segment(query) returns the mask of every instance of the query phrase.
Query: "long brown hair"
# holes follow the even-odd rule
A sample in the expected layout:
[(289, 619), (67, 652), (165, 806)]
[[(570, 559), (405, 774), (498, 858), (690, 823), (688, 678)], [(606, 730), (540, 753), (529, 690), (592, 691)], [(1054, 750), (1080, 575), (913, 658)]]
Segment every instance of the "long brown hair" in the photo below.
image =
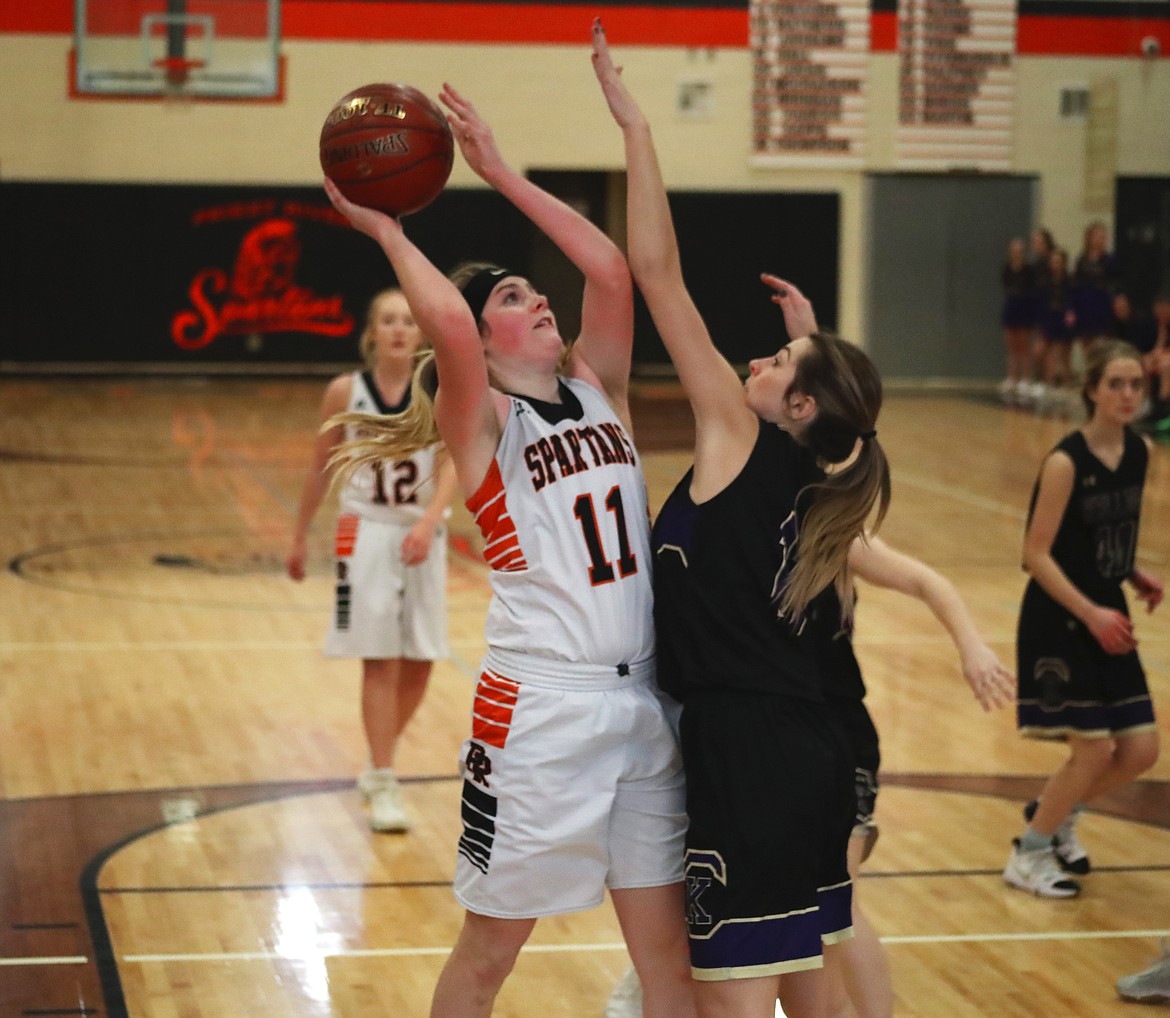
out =
[(1132, 345), (1126, 341), (1114, 339), (1101, 339), (1093, 342), (1086, 351), (1085, 362), (1085, 375), (1081, 394), (1081, 398), (1089, 419), (1094, 416), (1096, 405), (1088, 393), (1100, 383), (1109, 364), (1118, 359), (1130, 359), (1136, 361), (1140, 366), (1143, 362), (1141, 353)]
[[(844, 619), (850, 617), (854, 598), (847, 556), (855, 538), (878, 530), (890, 503), (889, 464), (876, 436), (876, 424), (882, 401), (882, 385), (876, 366), (860, 348), (828, 333), (813, 333), (811, 348), (797, 362), (791, 390), (814, 398), (818, 412), (798, 438), (814, 454), (823, 467), (850, 462), (843, 469), (828, 474), (824, 480), (804, 488), (797, 500), (812, 499), (801, 522), (795, 567), (780, 594), (779, 609), (782, 616), (801, 618), (811, 600), (831, 582), (835, 585)], [(876, 504), (877, 514), (871, 527), (865, 526)]]

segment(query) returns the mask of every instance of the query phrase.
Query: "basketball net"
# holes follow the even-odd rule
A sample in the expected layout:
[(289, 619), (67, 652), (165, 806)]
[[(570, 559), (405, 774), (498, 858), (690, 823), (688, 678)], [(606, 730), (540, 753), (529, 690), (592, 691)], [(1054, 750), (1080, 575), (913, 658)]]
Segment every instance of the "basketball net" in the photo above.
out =
[(183, 104), (190, 101), (192, 93), (186, 88), (191, 70), (204, 66), (204, 61), (178, 57), (165, 57), (152, 62), (154, 66), (163, 70), (162, 97), (167, 104)]

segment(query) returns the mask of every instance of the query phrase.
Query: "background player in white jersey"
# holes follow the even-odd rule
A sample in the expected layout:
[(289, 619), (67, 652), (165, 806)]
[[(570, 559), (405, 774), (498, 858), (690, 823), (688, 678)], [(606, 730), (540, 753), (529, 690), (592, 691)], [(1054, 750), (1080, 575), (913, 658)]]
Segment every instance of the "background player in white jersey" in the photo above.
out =
[[(410, 825), (393, 767), (397, 740), (422, 701), (434, 661), (446, 656), (446, 533), (444, 523), (455, 488), (455, 469), (437, 444), (404, 458), (374, 462), (348, 476), (341, 490), (335, 544), (335, 597), (325, 651), (327, 657), (362, 658), (362, 716), (371, 766), (359, 777), (359, 787), (369, 800), (369, 826), (378, 831), (406, 831)], [(409, 404), (416, 357), (425, 340), (403, 293), (397, 288), (382, 291), (371, 300), (360, 344), (367, 370), (342, 373), (328, 384), (319, 413), (323, 426), (315, 443), (313, 460), (304, 484), (286, 569), (294, 581), (304, 579), (308, 529), (328, 487), (330, 457), (344, 439), (357, 437), (354, 426), (328, 422), (338, 413), (388, 414), (402, 412)]]
[[(485, 1016), (539, 917), (593, 907), (609, 888), (628, 948), (645, 987), (646, 1014), (652, 1018), (688, 1018), (695, 1013), (687, 956), (682, 877), (685, 798), (679, 750), (655, 685), (646, 491), (640, 460), (631, 441), (628, 387), (633, 334), (633, 288), (625, 258), (603, 231), (504, 163), (486, 123), (460, 94), (446, 84), (441, 94), (455, 136), (470, 167), (507, 198), (556, 244), (585, 277), (580, 336), (567, 353), (546, 299), (523, 277), (497, 267), (471, 266), (453, 283), (405, 236), (401, 224), (381, 213), (352, 205), (327, 179), (326, 190), (337, 209), (381, 245), (434, 347), (438, 379), (433, 419), (453, 458), (462, 489), (485, 537), (494, 595), (486, 626), (488, 649), (475, 697), (472, 736), (464, 745), (462, 818), (454, 892), (466, 909), (462, 931), (435, 989), (431, 1016)], [(354, 464), (394, 446), (396, 429), (372, 425), (387, 441), (372, 437), (351, 449)]]

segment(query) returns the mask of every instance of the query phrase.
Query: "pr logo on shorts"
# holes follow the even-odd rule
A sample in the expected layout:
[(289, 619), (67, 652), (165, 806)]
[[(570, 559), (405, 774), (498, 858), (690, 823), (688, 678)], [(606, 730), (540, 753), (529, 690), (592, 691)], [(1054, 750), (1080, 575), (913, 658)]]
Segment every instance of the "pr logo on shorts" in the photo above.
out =
[(465, 761), (466, 766), (475, 782), (486, 787), (491, 787), (486, 777), (492, 773), (491, 760), (483, 746), (476, 742), (472, 742)]
[[(488, 873), (496, 830), (495, 823), (498, 807), (497, 799), (465, 778), (463, 782), (461, 802), (461, 813), (463, 828), (458, 844), (458, 852), (482, 873)], [(486, 775), (491, 773), (491, 762), (483, 746), (472, 741), (466, 760), (466, 765), (474, 780), (487, 787)]]

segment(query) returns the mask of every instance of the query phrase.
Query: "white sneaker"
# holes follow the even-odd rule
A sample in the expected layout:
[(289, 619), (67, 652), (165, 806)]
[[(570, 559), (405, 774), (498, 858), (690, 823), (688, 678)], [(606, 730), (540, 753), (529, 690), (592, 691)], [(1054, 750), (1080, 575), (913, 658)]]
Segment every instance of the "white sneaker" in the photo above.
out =
[(1046, 397), (1047, 393), (1047, 386), (1042, 382), (1037, 381), (1030, 386), (1029, 399), (1032, 403), (1037, 404), (1043, 401)]
[(603, 1018), (643, 1018), (643, 997), (642, 988), (635, 969), (631, 966), (614, 987), (606, 1004)]
[(1124, 1000), (1131, 1002), (1150, 1004), (1170, 1003), (1170, 954), (1163, 940), (1163, 956), (1148, 968), (1136, 974), (1121, 977), (1116, 984), (1117, 994)]
[(1020, 406), (1028, 406), (1031, 402), (1032, 384), (1022, 378), (1016, 383), (1014, 395), (1014, 402)]
[[(1080, 809), (1074, 809), (1056, 829), (1052, 839), (1052, 843), (1057, 861), (1065, 871), (1079, 875), (1088, 874), (1091, 870), (1091, 863), (1087, 852), (1076, 834), (1076, 824), (1080, 816)], [(1032, 800), (1024, 806), (1023, 815), (1026, 822), (1030, 824), (1039, 806), (1038, 800)]]
[(1079, 840), (1075, 827), (1078, 814), (1074, 812), (1056, 828), (1053, 838), (1054, 853), (1060, 866), (1066, 871), (1078, 875), (1088, 874), (1091, 870), (1091, 864), (1087, 851)]
[(1032, 851), (1021, 851), (1019, 839), (1013, 839), (1011, 854), (1003, 873), (1003, 879), (1009, 885), (1041, 897), (1066, 898), (1078, 895), (1081, 889), (1080, 884), (1067, 876), (1060, 867), (1052, 847), (1047, 847)]
[(367, 771), (360, 776), (357, 783), (359, 788), (366, 797), (369, 805), (369, 823), (372, 830), (380, 832), (405, 832), (410, 829), (411, 823), (403, 802), (400, 786), (393, 771), (387, 768)]
[(377, 772), (371, 768), (360, 773), (356, 781), (356, 786), (362, 796), (364, 801), (368, 803), (373, 788), (376, 783), (374, 776)]
[(1015, 384), (1011, 379), (1005, 379), (998, 385), (998, 393), (1002, 402), (1010, 404), (1014, 401), (1016, 389)]

